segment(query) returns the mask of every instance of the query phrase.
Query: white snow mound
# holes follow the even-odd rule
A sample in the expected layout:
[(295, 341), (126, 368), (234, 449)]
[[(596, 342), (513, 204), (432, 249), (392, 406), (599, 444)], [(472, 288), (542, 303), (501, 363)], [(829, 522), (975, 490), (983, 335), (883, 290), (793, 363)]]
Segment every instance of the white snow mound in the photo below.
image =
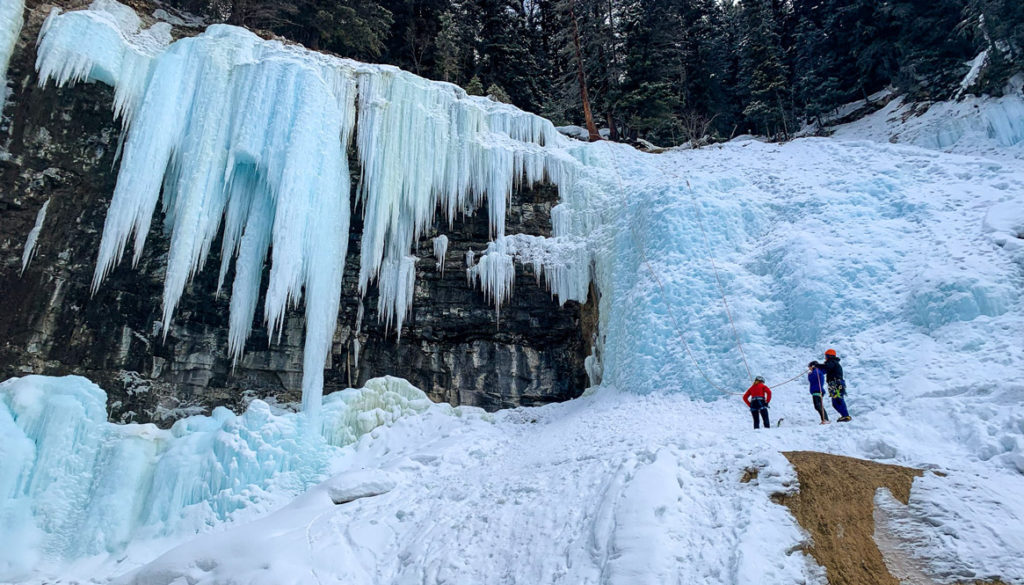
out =
[(380, 495), (392, 491), (398, 485), (398, 480), (391, 474), (378, 470), (368, 470), (364, 471), (355, 471), (334, 478), (327, 485), (328, 494), (335, 504), (344, 504), (358, 499)]

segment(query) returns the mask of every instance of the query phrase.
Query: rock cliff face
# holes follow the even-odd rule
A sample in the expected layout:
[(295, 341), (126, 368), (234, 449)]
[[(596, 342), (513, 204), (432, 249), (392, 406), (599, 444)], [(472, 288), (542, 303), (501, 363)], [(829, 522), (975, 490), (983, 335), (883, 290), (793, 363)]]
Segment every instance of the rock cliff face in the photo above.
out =
[[(175, 322), (165, 339), (158, 323), (168, 242), (158, 226), (149, 234), (146, 252), (135, 269), (126, 260), (92, 297), (89, 288), (105, 214), (116, 178), (120, 123), (111, 119), (112, 90), (102, 85), (82, 85), (71, 89), (39, 88), (34, 68), (36, 35), (51, 5), (28, 1), (26, 22), (7, 74), (11, 91), (0, 127), (0, 379), (29, 373), (85, 375), (108, 390), (111, 420), (166, 422), (222, 404), (237, 409), (254, 397), (288, 404), (299, 400), (304, 320), (301, 310), (290, 313), (281, 340), (269, 343), (266, 329), (257, 324), (242, 359), (234, 367), (226, 354), (228, 298), (214, 296), (218, 258), (211, 258), (181, 299)], [(587, 384), (582, 361), (590, 349), (580, 322), (594, 322), (579, 304), (560, 306), (526, 269), (518, 269), (514, 296), (502, 309), (500, 323), (482, 293), (466, 285), (465, 252), (484, 250), (488, 237), (486, 213), (456, 220), (451, 229), (443, 221), (420, 243), (414, 306), (399, 339), (377, 321), (375, 292), (368, 293), (358, 333), (359, 298), (356, 292), (361, 210), (355, 209), (341, 308), (324, 393), (361, 384), (370, 377), (388, 374), (405, 377), (436, 400), (494, 409), (564, 400), (578, 395)], [(550, 187), (514, 193), (506, 231), (550, 235), (550, 209), (558, 197)], [(24, 245), (45, 202), (50, 201), (38, 237), (35, 257), (21, 274)], [(443, 274), (436, 268), (430, 237), (443, 233), (450, 239)]]

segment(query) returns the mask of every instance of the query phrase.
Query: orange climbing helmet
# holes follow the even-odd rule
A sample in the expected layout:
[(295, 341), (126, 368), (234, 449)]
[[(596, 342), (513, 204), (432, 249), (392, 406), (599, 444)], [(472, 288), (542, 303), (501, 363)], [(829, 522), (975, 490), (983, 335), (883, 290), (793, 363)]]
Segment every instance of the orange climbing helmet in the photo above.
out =
[(837, 354), (837, 352), (833, 349), (828, 349), (825, 351), (825, 355), (828, 356), (836, 356)]

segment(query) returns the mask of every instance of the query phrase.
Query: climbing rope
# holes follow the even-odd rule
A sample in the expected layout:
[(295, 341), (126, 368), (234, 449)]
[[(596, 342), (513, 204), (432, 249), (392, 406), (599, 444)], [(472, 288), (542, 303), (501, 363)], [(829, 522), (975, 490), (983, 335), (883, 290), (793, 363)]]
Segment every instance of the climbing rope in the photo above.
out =
[(785, 381), (778, 384), (774, 384), (769, 386), (771, 388), (777, 388), (781, 386), (789, 383), (796, 380), (802, 376), (810, 372), (810, 369), (808, 368), (795, 376)]

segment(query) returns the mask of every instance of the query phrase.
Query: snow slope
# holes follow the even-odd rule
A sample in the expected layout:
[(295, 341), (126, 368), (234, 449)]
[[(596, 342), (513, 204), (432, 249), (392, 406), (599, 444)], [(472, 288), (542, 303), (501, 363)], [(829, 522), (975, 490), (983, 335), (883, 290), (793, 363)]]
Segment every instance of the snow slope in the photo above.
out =
[[(634, 194), (613, 217), (644, 218), (643, 230), (620, 230), (622, 239), (644, 236), (653, 273), (640, 260), (622, 284), (632, 300), (621, 307), (637, 325), (622, 336), (637, 346), (627, 355), (650, 359), (630, 366), (644, 395), (625, 384), (605, 385), (575, 402), (482, 417), (453, 417), (431, 408), (329, 455), (336, 476), (254, 523), (243, 523), (271, 505), (203, 528), (209, 532), (137, 568), (186, 535), (132, 542), (129, 554), (94, 557), (86, 564), (36, 564), (35, 580), (51, 575), (132, 583), (779, 583), (824, 582), (821, 569), (796, 549), (805, 537), (785, 508), (771, 502), (772, 493), (794, 489), (795, 476), (780, 450), (811, 449), (943, 471), (916, 479), (910, 505), (893, 529), (914, 544), (910, 554), (938, 582), (1000, 575), (1007, 583), (1024, 583), (1024, 504), (1015, 494), (1024, 493), (1024, 388), (1018, 375), (1022, 368), (1021, 257), (1012, 232), (1020, 232), (1024, 170), (1017, 161), (974, 158), (886, 143), (807, 138), (780, 146), (751, 141), (654, 157), (611, 146), (623, 176)], [(675, 312), (707, 375), (728, 391), (742, 391), (745, 377), (713, 281), (698, 225), (679, 220), (695, 211), (686, 181), (692, 186), (751, 367), (774, 384), (797, 374), (828, 345), (839, 349), (850, 385), (851, 424), (818, 426), (802, 381), (777, 387), (771, 416), (787, 418), (781, 429), (754, 431), (737, 395), (699, 401), (693, 397), (713, 395), (667, 321)], [(377, 494), (335, 506), (330, 493), (362, 491)], [(738, 479), (750, 465), (764, 468), (757, 481), (743, 485)], [(692, 243), (693, 250), (672, 243), (674, 237)]]
[[(405, 419), (364, 450), (346, 452), (343, 465), (352, 470), (381, 470), (401, 476), (393, 491), (337, 506), (325, 494), (344, 473), (257, 524), (206, 537), (177, 549), (117, 581), (121, 583), (171, 583), (180, 576), (197, 583), (824, 583), (821, 569), (796, 549), (805, 538), (786, 509), (771, 502), (770, 495), (795, 488), (795, 476), (780, 450), (817, 450), (936, 470), (915, 481), (910, 504), (891, 528), (910, 543), (906, 554), (937, 582), (1000, 576), (1008, 583), (1024, 583), (1024, 502), (1024, 401), (1020, 259), (985, 228), (994, 209), (1022, 209), (1023, 166), (876, 142), (807, 139), (781, 145), (745, 142), (657, 157), (620, 153), (619, 162), (636, 178), (648, 164), (647, 183), (637, 200), (648, 204), (650, 243), (693, 205), (674, 174), (684, 172), (700, 197), (717, 260), (753, 369), (778, 382), (796, 373), (827, 346), (837, 347), (845, 360), (854, 422), (819, 427), (803, 382), (777, 387), (772, 416), (787, 418), (781, 429), (754, 431), (738, 396), (699, 402), (672, 387), (693, 366), (667, 326), (662, 292), (640, 265), (628, 310), (637, 321), (633, 342), (663, 347), (645, 368), (663, 391), (642, 395), (607, 385), (572, 403), (498, 413), (493, 422), (476, 420), (439, 427), (432, 417)], [(711, 325), (716, 308), (687, 304), (693, 273), (704, 276), (706, 258), (659, 250), (654, 262), (677, 311), (702, 326), (686, 334), (729, 337), (725, 324)], [(703, 364), (728, 390), (743, 390), (741, 371), (730, 379), (710, 361)], [(751, 466), (764, 468), (756, 482), (742, 484), (739, 477)]]
[[(796, 488), (794, 472), (779, 451), (809, 448), (939, 471), (916, 480), (907, 509), (889, 514), (910, 558), (938, 583), (999, 575), (1007, 583), (1024, 583), (1024, 382), (1024, 300), (1024, 172), (1017, 129), (1024, 115), (1014, 97), (976, 102), (978, 115), (951, 104), (897, 126), (884, 111), (829, 138), (800, 139), (781, 146), (743, 139), (715, 147), (650, 155), (611, 143), (578, 144), (556, 135), (548, 123), (391, 70), (325, 59), (223, 26), (166, 48), (160, 31), (137, 31), (139, 43), (79, 43), (83, 30), (117, 35), (138, 26), (112, 2), (99, 2), (94, 12), (51, 17), (41, 48), (41, 68), (59, 80), (90, 79), (117, 84), (117, 102), (143, 155), (153, 146), (167, 114), (141, 98), (175, 101), (175, 83), (195, 84), (189, 95), (208, 99), (229, 91), (220, 78), (201, 80), (188, 64), (229, 65), (229, 82), (282, 83), (284, 113), (305, 123), (283, 123), (269, 89), (242, 115), (198, 116), (178, 138), (171, 188), (198, 181), (166, 202), (186, 242), (174, 290), (199, 265), (227, 203), (224, 188), (240, 199), (226, 241), (240, 241), (240, 261), (258, 275), (273, 222), (292, 249), (274, 302), (288, 303), (314, 260), (334, 271), (336, 257), (306, 252), (326, 228), (305, 222), (314, 199), (340, 193), (337, 162), (319, 158), (326, 180), (297, 181), (291, 190), (253, 170), (290, 164), (282, 131), (311, 148), (338, 149), (349, 110), (334, 103), (352, 73), (371, 113), (355, 142), (383, 191), (363, 194), (391, 216), (376, 220), (379, 255), (362, 267), (391, 273), (378, 284), (400, 310), (411, 282), (402, 251), (426, 213), (447, 200), (462, 211), (466, 194), (488, 190), (494, 218), (511, 183), (548, 174), (560, 187), (561, 204), (552, 211), (555, 238), (496, 233), (486, 253), (472, 259), (467, 272), (498, 305), (510, 289), (513, 262), (531, 263), (561, 300), (584, 298), (592, 281), (600, 292), (601, 333), (587, 371), (603, 383), (572, 403), (486, 415), (425, 404), (421, 394), (392, 380), (377, 390), (351, 390), (325, 398), (322, 422), (272, 412), (260, 402), (241, 417), (223, 411), (182, 421), (170, 432), (105, 422), (102, 392), (81, 380), (21, 379), (0, 385), (0, 493), (4, 493), (0, 580), (40, 583), (57, 579), (146, 584), (307, 583), (595, 583), (824, 583), (822, 571), (799, 550), (806, 537), (771, 494)], [(837, 348), (847, 372), (853, 423), (820, 427), (799, 374), (827, 347)], [(149, 226), (130, 187), (137, 180), (159, 190), (153, 165), (130, 163), (126, 145), (109, 251), (101, 253), (99, 276), (134, 229)], [(388, 160), (386, 140), (448, 124), (468, 130), (445, 151), (462, 162), (450, 168), (416, 150)], [(754, 432), (738, 395), (756, 373), (776, 389), (772, 418), (786, 417), (782, 428)], [(253, 156), (251, 168), (207, 161), (210, 143)], [(328, 301), (307, 312), (321, 343), (334, 323)], [(443, 194), (413, 186), (409, 168), (434, 178)], [(256, 290), (242, 282), (239, 315), (252, 315)], [(308, 121), (317, 108), (327, 108), (330, 132)], [(763, 469), (755, 483), (738, 482), (751, 465)], [(282, 202), (296, 192), (303, 196), (279, 219)], [(952, 143), (944, 138), (950, 128), (967, 128)], [(488, 181), (461, 191), (480, 171)], [(889, 143), (894, 131), (909, 140), (911, 145)]]
[(843, 139), (869, 138), (873, 140), (904, 143), (961, 154), (973, 154), (999, 158), (1024, 158), (1024, 76), (1019, 75), (1010, 80), (1003, 96), (999, 98), (968, 96), (961, 100), (950, 102), (940, 102), (928, 105), (903, 103), (902, 97), (894, 100), (878, 112), (855, 122), (837, 128), (834, 137)]

